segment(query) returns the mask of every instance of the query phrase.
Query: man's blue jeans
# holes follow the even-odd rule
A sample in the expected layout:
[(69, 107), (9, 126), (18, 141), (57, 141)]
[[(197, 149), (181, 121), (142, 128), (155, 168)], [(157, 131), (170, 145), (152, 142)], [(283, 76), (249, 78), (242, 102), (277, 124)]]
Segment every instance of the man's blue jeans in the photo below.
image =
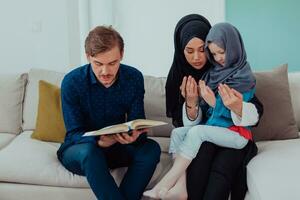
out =
[[(147, 139), (141, 143), (124, 145), (117, 143), (107, 148), (100, 148), (97, 144), (91, 143), (84, 143), (72, 145), (63, 151), (61, 158), (62, 164), (70, 171), (76, 174), (86, 176), (87, 180), (98, 200), (139, 200), (141, 197), (144, 190), (151, 178), (160, 159), (160, 147), (156, 142), (150, 139)], [(128, 167), (128, 169), (119, 187), (118, 187), (110, 173), (108, 170), (120, 167)]]

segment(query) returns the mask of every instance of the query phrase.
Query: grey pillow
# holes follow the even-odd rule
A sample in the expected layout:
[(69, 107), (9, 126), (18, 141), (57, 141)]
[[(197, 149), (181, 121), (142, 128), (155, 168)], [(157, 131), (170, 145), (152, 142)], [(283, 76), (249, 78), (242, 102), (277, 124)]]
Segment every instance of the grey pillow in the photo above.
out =
[(273, 140), (290, 139), (299, 137), (298, 132), (297, 126), (295, 120), (291, 100), (287, 71), (287, 64), (286, 64), (276, 68), (272, 71), (266, 72), (256, 72), (255, 74), (257, 83), (256, 88), (256, 94), (259, 99), (263, 104), (264, 108), (264, 113), (262, 117), (258, 126), (252, 129), (253, 135), (255, 141), (268, 140)]

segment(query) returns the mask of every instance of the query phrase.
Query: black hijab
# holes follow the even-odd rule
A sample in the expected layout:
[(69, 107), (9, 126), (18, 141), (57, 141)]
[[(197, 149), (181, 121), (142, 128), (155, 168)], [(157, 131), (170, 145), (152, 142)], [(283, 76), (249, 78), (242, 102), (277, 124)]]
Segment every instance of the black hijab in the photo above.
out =
[(174, 34), (174, 48), (175, 48), (172, 66), (169, 71), (165, 88), (166, 90), (166, 116), (172, 118), (174, 127), (178, 127), (183, 125), (182, 120), (182, 106), (184, 102), (184, 98), (182, 96), (179, 88), (182, 82), (184, 76), (190, 75), (198, 82), (206, 71), (211, 65), (208, 61), (202, 69), (196, 69), (191, 66), (187, 61), (184, 55), (184, 49), (187, 44), (192, 38), (196, 37), (204, 41), (211, 27), (209, 21), (204, 17), (200, 15), (196, 14), (190, 14), (180, 19), (176, 26)]

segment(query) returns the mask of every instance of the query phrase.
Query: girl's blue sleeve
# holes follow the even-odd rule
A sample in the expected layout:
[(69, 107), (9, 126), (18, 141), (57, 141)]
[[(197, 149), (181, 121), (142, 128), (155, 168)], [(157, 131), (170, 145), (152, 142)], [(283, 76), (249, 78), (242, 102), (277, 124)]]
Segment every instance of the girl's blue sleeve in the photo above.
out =
[(209, 112), (211, 112), (213, 116), (217, 116), (219, 117), (221, 116), (227, 118), (231, 118), (231, 111), (226, 107), (225, 106), (223, 103), (222, 99), (221, 99), (220, 95), (217, 95), (216, 97), (216, 101), (215, 108), (210, 107), (211, 111)]

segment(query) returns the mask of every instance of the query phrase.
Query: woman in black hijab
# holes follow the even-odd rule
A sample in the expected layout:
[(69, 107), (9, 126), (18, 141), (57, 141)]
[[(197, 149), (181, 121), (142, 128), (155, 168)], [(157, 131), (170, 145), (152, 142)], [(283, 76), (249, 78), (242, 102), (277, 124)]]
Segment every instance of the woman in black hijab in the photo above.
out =
[(173, 63), (170, 70), (167, 78), (166, 87), (166, 103), (167, 117), (173, 118), (172, 119), (173, 124), (175, 127), (179, 127), (183, 126), (182, 117), (182, 106), (185, 101), (181, 94), (180, 87), (184, 77), (190, 75), (198, 82), (207, 70), (211, 65), (206, 59), (203, 46), (203, 55), (205, 59), (202, 59), (203, 61), (201, 68), (198, 69), (190, 65), (185, 57), (184, 52), (185, 47), (190, 40), (194, 37), (197, 37), (202, 40), (204, 44), (207, 35), (211, 27), (211, 26), (207, 19), (202, 16), (196, 14), (192, 14), (184, 17), (178, 22), (176, 28), (175, 27), (174, 42), (175, 51), (174, 54)]
[[(220, 147), (208, 142), (202, 144), (196, 157), (190, 165), (187, 171), (187, 185), (188, 199), (195, 200), (203, 199), (216, 200), (227, 200), (231, 191), (231, 199), (236, 200), (243, 199), (247, 190), (246, 179), (246, 166), (250, 159), (256, 155), (257, 149), (256, 144), (250, 141), (242, 151), (238, 151), (234, 149)], [(205, 55), (204, 47), (197, 49), (197, 63), (193, 63), (185, 49), (190, 40), (195, 37), (200, 39), (204, 42), (211, 26), (208, 20), (200, 15), (192, 14), (184, 17), (178, 22), (175, 29), (174, 38), (175, 51), (172, 65), (168, 75), (166, 86), (166, 100), (167, 116), (172, 118), (173, 124), (176, 128), (183, 126), (182, 117), (182, 106), (185, 100), (183, 96), (185, 96), (186, 82), (188, 76), (192, 76), (197, 83), (203, 76), (211, 66)], [(260, 118), (263, 112), (263, 106), (255, 96), (250, 103), (254, 103)], [(241, 104), (243, 102), (235, 102)]]

